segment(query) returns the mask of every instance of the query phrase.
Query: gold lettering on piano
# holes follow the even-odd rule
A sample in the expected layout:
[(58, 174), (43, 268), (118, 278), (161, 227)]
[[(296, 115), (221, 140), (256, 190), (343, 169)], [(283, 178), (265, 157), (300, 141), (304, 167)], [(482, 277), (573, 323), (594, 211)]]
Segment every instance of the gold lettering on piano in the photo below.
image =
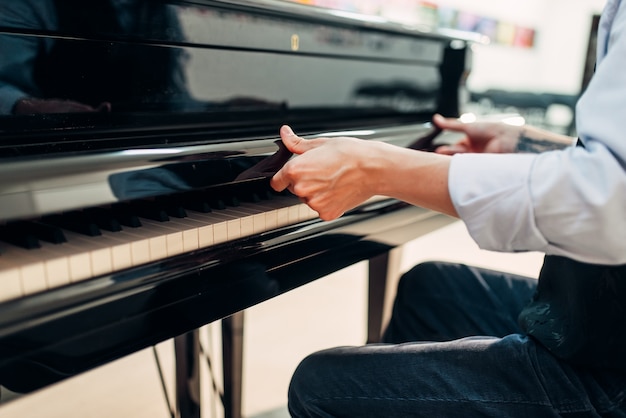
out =
[(300, 40), (299, 35), (295, 34), (294, 33), (291, 37), (291, 47), (292, 51), (298, 51), (300, 48)]

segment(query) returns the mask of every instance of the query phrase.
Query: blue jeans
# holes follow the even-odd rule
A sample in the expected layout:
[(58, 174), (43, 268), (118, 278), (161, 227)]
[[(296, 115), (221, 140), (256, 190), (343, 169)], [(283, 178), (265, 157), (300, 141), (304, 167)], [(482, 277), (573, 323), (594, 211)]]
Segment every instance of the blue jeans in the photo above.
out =
[(289, 390), (289, 411), (293, 417), (425, 417), (429, 418), (448, 417), (512, 417), (626, 417), (626, 376), (622, 373), (580, 369), (559, 360), (534, 340), (522, 334), (516, 317), (532, 296), (537, 282), (533, 279), (455, 264), (433, 263), (420, 264), (404, 275), (400, 281), (391, 320), (384, 336), (385, 343), (354, 347), (339, 347), (312, 354), (302, 361), (295, 372)]

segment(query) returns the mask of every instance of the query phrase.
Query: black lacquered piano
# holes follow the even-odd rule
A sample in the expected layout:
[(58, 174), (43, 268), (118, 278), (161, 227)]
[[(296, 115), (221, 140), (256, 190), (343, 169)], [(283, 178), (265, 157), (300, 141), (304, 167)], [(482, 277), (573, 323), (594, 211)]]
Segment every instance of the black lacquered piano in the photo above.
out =
[[(236, 316), (244, 309), (362, 260), (370, 260), (370, 341), (377, 340), (388, 251), (449, 220), (440, 215), (391, 199), (378, 196), (335, 221), (325, 222), (292, 195), (271, 191), (268, 179), (291, 155), (279, 146), (278, 129), (288, 123), (303, 137), (346, 135), (414, 147), (431, 133), (430, 119), (436, 111), (448, 116), (458, 116), (461, 86), (469, 68), (470, 35), (451, 35), (392, 24), (372, 16), (359, 16), (280, 1), (41, 0), (5, 2), (0, 7), (0, 384), (20, 394), (34, 391), (171, 338), (177, 338), (178, 379), (188, 388), (198, 342), (195, 330), (213, 321), (224, 320), (224, 401), (227, 417), (240, 415), (239, 396), (241, 317)], [(199, 401), (182, 393), (178, 402), (178, 416), (199, 416)]]

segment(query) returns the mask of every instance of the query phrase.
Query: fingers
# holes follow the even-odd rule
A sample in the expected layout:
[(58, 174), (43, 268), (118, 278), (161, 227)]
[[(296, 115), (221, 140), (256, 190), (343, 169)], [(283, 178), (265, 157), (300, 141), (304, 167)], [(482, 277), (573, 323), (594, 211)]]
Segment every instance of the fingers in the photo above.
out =
[(287, 174), (287, 171), (283, 168), (276, 173), (270, 180), (270, 185), (274, 190), (278, 192), (282, 192), (290, 186), (291, 182)]
[(464, 131), (466, 127), (466, 124), (458, 119), (452, 118), (446, 118), (439, 114), (435, 114), (433, 117), (433, 123), (438, 127), (445, 130)]
[(462, 144), (458, 143), (460, 144), (456, 144), (444, 145), (440, 146), (435, 149), (435, 152), (439, 154), (448, 155), (453, 155), (459, 153), (465, 153), (470, 152), (470, 148), (466, 145)]

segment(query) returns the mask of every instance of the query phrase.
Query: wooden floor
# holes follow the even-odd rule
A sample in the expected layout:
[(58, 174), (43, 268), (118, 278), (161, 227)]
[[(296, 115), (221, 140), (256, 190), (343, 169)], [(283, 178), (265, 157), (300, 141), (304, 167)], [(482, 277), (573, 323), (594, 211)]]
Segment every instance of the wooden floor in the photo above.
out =
[[(244, 413), (246, 417), (265, 418), (278, 418), (289, 417), (286, 409), (286, 392), (292, 372), (303, 357), (316, 350), (339, 345), (360, 345), (366, 340), (366, 264), (359, 263), (315, 282), (247, 310), (244, 356)], [(103, 418), (122, 417), (153, 418), (170, 417), (155, 359), (155, 351), (160, 361), (168, 394), (173, 394), (173, 342), (167, 341), (153, 349), (145, 350), (37, 393), (5, 402), (0, 407), (0, 418)], [(399, 272), (405, 271), (419, 261), (437, 259), (463, 262), (528, 275), (537, 275), (543, 256), (537, 253), (499, 254), (479, 250), (467, 234), (463, 225), (458, 222), (407, 244), (400, 252)], [(210, 384), (209, 375), (220, 376), (220, 328), (217, 322), (202, 329), (201, 337), (211, 359), (212, 370), (205, 364), (203, 370), (203, 417), (222, 417), (222, 411)], [(2, 400), (10, 399), (10, 394), (2, 391)]]

